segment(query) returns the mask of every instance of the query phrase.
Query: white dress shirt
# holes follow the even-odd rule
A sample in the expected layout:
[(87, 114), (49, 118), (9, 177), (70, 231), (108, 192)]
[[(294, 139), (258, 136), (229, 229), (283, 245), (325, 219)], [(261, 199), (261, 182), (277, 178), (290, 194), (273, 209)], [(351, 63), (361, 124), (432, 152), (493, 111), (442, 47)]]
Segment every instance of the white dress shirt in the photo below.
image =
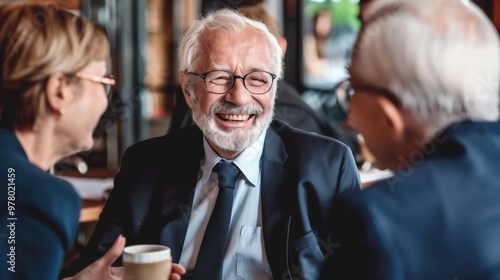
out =
[[(250, 279), (254, 280), (273, 279), (266, 255), (262, 226), (260, 191), (261, 187), (261, 165), (260, 160), (262, 153), (266, 132), (264, 132), (255, 143), (245, 150), (236, 158), (232, 162), (242, 171), (236, 182), (229, 232), (229, 238), (223, 264), (222, 279)], [(205, 157), (201, 162), (199, 174), (194, 196), (191, 214), (179, 263), (188, 270), (188, 276), (194, 270), (201, 243), (218, 195), (218, 181), (217, 174), (211, 170), (222, 158), (216, 154), (204, 138)]]

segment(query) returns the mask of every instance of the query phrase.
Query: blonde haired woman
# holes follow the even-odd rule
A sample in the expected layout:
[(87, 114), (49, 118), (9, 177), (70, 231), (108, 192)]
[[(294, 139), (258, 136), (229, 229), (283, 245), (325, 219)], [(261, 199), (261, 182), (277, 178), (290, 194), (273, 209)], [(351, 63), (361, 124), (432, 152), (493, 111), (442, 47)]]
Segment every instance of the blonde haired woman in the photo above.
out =
[[(0, 202), (0, 217), (4, 224), (0, 228), (0, 279), (58, 279), (65, 252), (75, 238), (78, 226), (81, 200), (70, 184), (49, 174), (49, 168), (61, 158), (93, 147), (93, 132), (108, 104), (109, 86), (114, 85), (114, 80), (106, 76), (110, 47), (105, 31), (98, 25), (53, 6), (25, 3), (0, 6), (0, 154), (0, 177), (1, 181)], [(123, 275), (121, 268), (110, 268), (111, 264), (120, 256), (126, 240), (120, 236), (107, 254), (79, 274), (73, 279), (120, 279)]]

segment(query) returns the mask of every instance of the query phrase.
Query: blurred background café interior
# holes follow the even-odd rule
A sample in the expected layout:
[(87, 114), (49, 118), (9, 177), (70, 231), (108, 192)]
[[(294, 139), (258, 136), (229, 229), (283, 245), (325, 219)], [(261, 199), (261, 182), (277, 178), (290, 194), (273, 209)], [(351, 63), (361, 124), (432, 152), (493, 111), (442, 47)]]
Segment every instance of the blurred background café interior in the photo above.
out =
[[(321, 113), (334, 125), (341, 125), (345, 118), (338, 108), (335, 90), (338, 84), (349, 77), (345, 67), (349, 62), (351, 49), (361, 24), (358, 16), (360, 0), (153, 0), (31, 0), (51, 3), (98, 22), (106, 28), (112, 47), (112, 73), (118, 81), (113, 90), (113, 97), (94, 134), (95, 144), (91, 151), (83, 152), (62, 162), (55, 167), (55, 171), (92, 174), (113, 174), (119, 167), (121, 157), (126, 148), (140, 140), (163, 135), (177, 125), (175, 108), (179, 103), (179, 86), (176, 50), (182, 34), (189, 26), (191, 21), (212, 10), (227, 7), (236, 8), (240, 6), (263, 2), (276, 18), (283, 35), (287, 40), (288, 45), (284, 60), (285, 64), (284, 80), (298, 90), (303, 100), (315, 110)], [(500, 0), (474, 0), (492, 20), (498, 29), (500, 25)], [(360, 167), (370, 160), (370, 155), (361, 149), (362, 155), (358, 155)], [(1, 4), (20, 0), (0, 0)]]
[[(337, 127), (345, 127), (345, 117), (336, 98), (337, 91), (342, 90), (342, 82), (349, 78), (346, 70), (354, 42), (361, 25), (359, 16), (360, 0), (118, 0), (32, 0), (30, 1), (48, 2), (98, 22), (106, 28), (111, 44), (112, 73), (117, 82), (113, 89), (113, 96), (94, 133), (95, 144), (91, 150), (77, 154), (58, 163), (53, 170), (56, 174), (70, 179), (84, 199), (81, 222), (95, 222), (112, 185), (112, 179), (118, 170), (123, 152), (131, 145), (141, 140), (164, 135), (178, 126), (181, 118), (178, 108), (184, 106), (179, 94), (178, 70), (176, 51), (182, 35), (193, 20), (208, 12), (225, 7), (236, 8), (257, 3), (264, 3), (277, 20), (282, 34), (287, 40), (287, 49), (284, 59), (285, 65), (284, 80), (297, 89), (303, 101)], [(357, 136), (361, 148), (354, 151), (364, 182), (368, 184), (389, 174), (379, 170), (371, 174), (373, 158), (364, 147), (362, 138)], [(473, 0), (477, 5), (482, 8), (498, 29), (500, 28), (500, 0)], [(20, 0), (0, 0), (2, 4)]]

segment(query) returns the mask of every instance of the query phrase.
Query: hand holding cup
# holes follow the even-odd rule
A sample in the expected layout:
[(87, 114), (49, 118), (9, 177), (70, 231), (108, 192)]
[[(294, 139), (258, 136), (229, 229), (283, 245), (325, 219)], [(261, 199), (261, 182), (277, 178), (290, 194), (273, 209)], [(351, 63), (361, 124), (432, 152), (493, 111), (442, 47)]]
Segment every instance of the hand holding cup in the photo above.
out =
[(124, 276), (126, 280), (168, 280), (172, 271), (171, 255), (169, 247), (161, 245), (132, 245), (134, 246), (129, 246), (124, 249), (123, 256)]

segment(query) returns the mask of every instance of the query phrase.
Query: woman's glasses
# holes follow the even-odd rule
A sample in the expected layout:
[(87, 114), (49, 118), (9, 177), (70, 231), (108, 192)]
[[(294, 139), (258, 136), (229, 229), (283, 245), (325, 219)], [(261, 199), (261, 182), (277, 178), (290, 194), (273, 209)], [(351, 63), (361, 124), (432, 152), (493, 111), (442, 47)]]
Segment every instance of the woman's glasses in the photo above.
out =
[(108, 98), (111, 96), (111, 86), (116, 84), (116, 82), (111, 74), (105, 77), (102, 77), (94, 75), (78, 72), (74, 74), (77, 78), (89, 80), (95, 82), (101, 83), (103, 86), (106, 94)]

